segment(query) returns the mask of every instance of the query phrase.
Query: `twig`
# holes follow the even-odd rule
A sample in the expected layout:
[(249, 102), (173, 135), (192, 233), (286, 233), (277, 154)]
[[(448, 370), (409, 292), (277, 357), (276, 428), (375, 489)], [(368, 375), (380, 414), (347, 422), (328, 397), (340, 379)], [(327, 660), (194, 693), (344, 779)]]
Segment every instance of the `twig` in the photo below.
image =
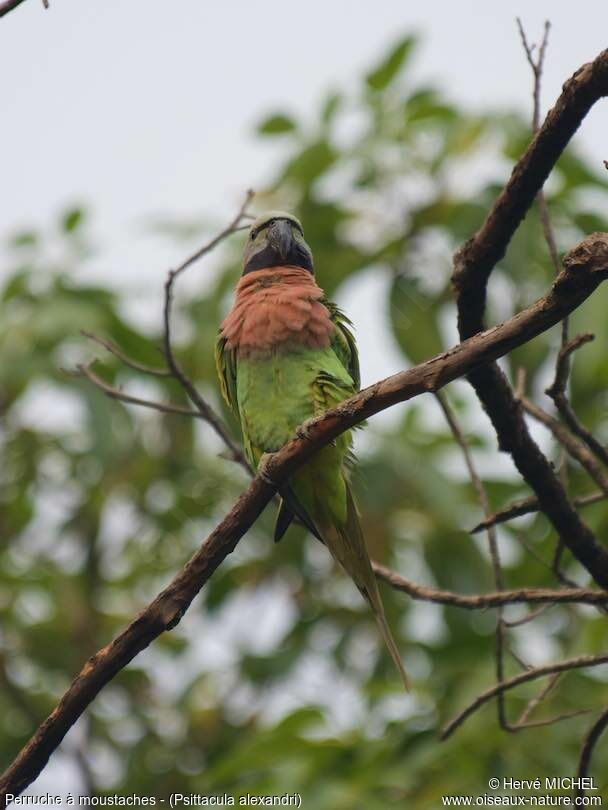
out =
[(544, 676), (567, 671), (574, 669), (592, 667), (608, 663), (608, 653), (595, 656), (581, 656), (534, 668), (519, 674), (502, 682), (494, 685), (479, 695), (463, 710), (450, 721), (442, 730), (440, 739), (445, 740), (476, 711), (500, 692), (506, 691), (526, 682), (534, 680)]
[(109, 396), (127, 402), (167, 412), (195, 416), (207, 422), (221, 439), (230, 453), (223, 455), (241, 466), (250, 475), (252, 471), (240, 445), (235, 442), (221, 419), (198, 391), (196, 387), (177, 362), (171, 342), (171, 310), (173, 294), (173, 286), (177, 277), (198, 260), (210, 252), (229, 236), (245, 227), (240, 225), (242, 219), (249, 219), (246, 209), (254, 195), (251, 190), (246, 193), (244, 201), (232, 221), (214, 237), (186, 259), (175, 269), (169, 271), (165, 285), (165, 296), (163, 312), (164, 331), (163, 336), (164, 353), (168, 364), (167, 370), (141, 364), (128, 356), (116, 345), (89, 332), (83, 331), (82, 334), (102, 346), (129, 367), (146, 374), (164, 378), (174, 378), (182, 387), (195, 407), (196, 411), (176, 405), (165, 405), (131, 397), (110, 386), (84, 367), (79, 367), (80, 372)]
[(528, 722), (531, 715), (540, 704), (553, 690), (556, 686), (562, 674), (561, 672), (557, 672), (550, 677), (545, 685), (537, 695), (529, 701), (521, 714), (517, 725), (523, 726)]
[[(490, 515), (485, 519), (481, 521), (469, 531), (473, 534), (483, 530), (492, 525), (498, 525), (520, 516), (540, 511), (540, 505), (538, 499), (532, 496), (512, 503), (512, 504), (504, 509)], [(598, 491), (586, 495), (573, 498), (571, 503), (576, 507), (582, 507), (593, 504), (605, 499), (606, 495), (602, 492)]]
[(216, 247), (226, 238), (236, 231), (248, 228), (249, 226), (240, 226), (240, 222), (244, 219), (250, 218), (246, 210), (254, 196), (254, 191), (250, 189), (246, 192), (245, 198), (239, 210), (231, 222), (221, 231), (207, 243), (191, 255), (173, 270), (169, 271), (169, 275), (173, 282), (176, 277), (180, 275), (189, 267)]
[[(577, 775), (580, 778), (587, 777), (594, 749), (601, 736), (608, 726), (608, 709), (606, 709), (592, 726), (584, 740), (579, 760)], [(584, 791), (579, 788), (577, 792), (577, 796), (584, 796)]]
[[(69, 729), (104, 686), (140, 652), (162, 633), (176, 626), (198, 592), (255, 521), (282, 483), (315, 453), (342, 433), (388, 407), (428, 392), (434, 392), (480, 365), (494, 360), (554, 325), (586, 299), (608, 275), (608, 238), (608, 234), (589, 238), (571, 253), (576, 256), (581, 249), (588, 250), (595, 257), (574, 273), (569, 263), (555, 281), (549, 294), (502, 324), (472, 337), (440, 355), (370, 386), (307, 424), (305, 433), (291, 440), (280, 451), (266, 457), (259, 472), (228, 514), (174, 579), (136, 618), (116, 639), (90, 658), (51, 714), (42, 724), (0, 779), (0, 798), (5, 804), (7, 794), (18, 795), (36, 778)], [(572, 551), (588, 569), (600, 586), (608, 588), (608, 552), (591, 537), (589, 544), (571, 543)], [(510, 689), (511, 680), (499, 686)]]
[(105, 394), (109, 397), (127, 403), (142, 406), (165, 413), (178, 414), (198, 418), (203, 418), (199, 411), (173, 404), (163, 403), (157, 402), (136, 397), (126, 394), (120, 390), (111, 386), (95, 374), (88, 365), (80, 364), (76, 368), (76, 376), (84, 376)]
[(535, 610), (530, 612), (520, 619), (512, 620), (504, 620), (505, 627), (514, 628), (521, 626), (533, 621), (553, 606), (553, 604), (545, 604)]
[(608, 476), (587, 446), (572, 434), (566, 425), (553, 417), (526, 397), (520, 397), (520, 401), (525, 411), (535, 419), (547, 427), (572, 458), (579, 462), (598, 485), (604, 494), (608, 497)]
[[(485, 488), (476, 470), (470, 449), (454, 415), (445, 397), (442, 392), (437, 392), (435, 396), (441, 408), (455, 440), (461, 449), (470, 478), (485, 516), (491, 512)], [(496, 648), (496, 678), (499, 683), (504, 679), (504, 643), (505, 627), (502, 606), (498, 606), (497, 610), (495, 640)], [(495, 527), (489, 527), (486, 531), (493, 572), (495, 588), (501, 592), (504, 587)], [(506, 729), (509, 725), (507, 720), (503, 694), (499, 692), (497, 706), (499, 725)]]
[[(543, 37), (538, 52), (538, 58), (534, 58), (533, 52), (536, 46), (529, 43), (520, 18), (517, 16), (516, 20), (522, 43), (528, 62), (532, 70), (534, 79), (533, 86), (533, 103), (532, 126), (533, 135), (537, 133), (540, 125), (540, 97), (544, 62), (551, 24), (549, 20), (545, 21)], [(556, 273), (560, 270), (559, 258), (544, 193), (541, 188), (537, 195), (537, 200), (545, 239), (553, 266)]]
[(181, 368), (174, 354), (171, 339), (171, 312), (173, 296), (173, 286), (176, 280), (188, 267), (211, 251), (222, 241), (237, 230), (246, 213), (247, 208), (253, 196), (253, 191), (249, 190), (239, 210), (227, 227), (173, 270), (169, 271), (164, 289), (165, 293), (163, 314), (164, 328), (164, 353), (171, 373), (180, 383), (204, 420), (208, 423), (229, 449), (233, 459), (249, 472), (250, 466), (239, 444), (233, 440), (222, 422), (198, 391), (190, 379)]
[(608, 451), (579, 421), (566, 395), (569, 367), (569, 359), (572, 353), (585, 344), (593, 340), (595, 336), (590, 333), (583, 333), (578, 335), (561, 347), (557, 361), (555, 379), (549, 388), (545, 392), (554, 402), (563, 420), (574, 434), (584, 442), (594, 455), (602, 461), (604, 465), (608, 466)]
[(85, 330), (81, 330), (81, 334), (98, 344), (120, 360), (125, 365), (135, 370), (151, 376), (166, 378), (172, 377), (171, 371), (167, 369), (163, 369), (142, 364), (126, 355), (123, 351), (112, 342)]
[(561, 589), (524, 588), (499, 591), (492, 593), (468, 595), (423, 586), (415, 583), (374, 561), (373, 566), (376, 576), (396, 590), (404, 592), (414, 599), (452, 606), (470, 610), (484, 610), (511, 604), (525, 603), (534, 604), (578, 603), (585, 604), (608, 604), (608, 592), (581, 588)]
[(19, 6), (25, 0), (4, 0), (6, 1), (0, 4), (0, 17), (2, 17)]

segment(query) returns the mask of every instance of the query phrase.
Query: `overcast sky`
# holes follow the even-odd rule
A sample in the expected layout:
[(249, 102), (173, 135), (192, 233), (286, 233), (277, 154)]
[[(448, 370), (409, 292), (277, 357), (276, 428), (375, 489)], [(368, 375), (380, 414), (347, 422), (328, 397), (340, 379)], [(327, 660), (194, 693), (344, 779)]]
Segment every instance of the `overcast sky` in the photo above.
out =
[[(514, 17), (520, 14), (531, 37), (537, 38), (548, 15), (553, 23), (543, 88), (544, 109), (554, 100), (564, 79), (608, 44), (608, 5), (600, 0), (518, 0), (426, 0), (420, 4), (394, 0), (311, 0), (297, 5), (276, 0), (206, 2), (202, 0), (52, 0), (46, 12), (40, 0), (28, 0), (0, 21), (0, 74), (3, 78), (1, 138), (0, 219), (3, 234), (24, 226), (48, 227), (60, 209), (77, 200), (91, 205), (102, 255), (81, 272), (111, 278), (157, 282), (176, 255), (176, 246), (160, 242), (140, 227), (141, 220), (154, 213), (229, 216), (246, 188), (260, 183), (277, 161), (278, 143), (261, 144), (251, 133), (262, 112), (282, 107), (310, 116), (318, 99), (332, 86), (353, 86), (359, 75), (403, 33), (414, 29), (425, 36), (415, 65), (418, 76), (434, 79), (450, 97), (478, 108), (506, 105), (529, 109), (530, 75), (515, 28)], [(608, 108), (594, 110), (579, 137), (597, 161), (608, 156)]]

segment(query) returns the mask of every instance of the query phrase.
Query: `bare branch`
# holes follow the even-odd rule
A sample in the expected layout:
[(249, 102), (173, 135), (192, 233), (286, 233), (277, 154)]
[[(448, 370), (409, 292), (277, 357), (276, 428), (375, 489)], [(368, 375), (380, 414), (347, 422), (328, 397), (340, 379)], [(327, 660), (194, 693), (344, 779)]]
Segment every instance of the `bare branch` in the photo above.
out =
[(112, 342), (85, 330), (81, 330), (81, 334), (104, 348), (127, 366), (135, 370), (151, 376), (166, 378), (172, 377), (171, 370), (153, 367), (140, 363), (126, 355), (123, 351)]
[(598, 485), (604, 494), (608, 497), (608, 476), (587, 446), (574, 436), (564, 424), (550, 415), (534, 403), (525, 397), (518, 398), (525, 411), (549, 429), (559, 443), (563, 446), (570, 456), (579, 462)]
[[(529, 497), (514, 502), (509, 506), (504, 509), (490, 515), (470, 530), (470, 533), (476, 533), (492, 525), (497, 525), (508, 521), (520, 516), (540, 511), (540, 505), (538, 499), (534, 497)], [(606, 495), (602, 492), (597, 491), (584, 496), (577, 497), (572, 500), (572, 504), (577, 507), (582, 507), (596, 503), (606, 498)]]
[(522, 726), (528, 722), (531, 715), (547, 696), (553, 691), (557, 684), (563, 673), (557, 672), (550, 677), (545, 685), (537, 695), (529, 701), (521, 714), (517, 725)]
[(608, 653), (595, 656), (581, 656), (538, 667), (528, 670), (491, 687), (479, 695), (463, 710), (450, 721), (443, 729), (441, 733), (441, 740), (445, 740), (476, 711), (500, 692), (506, 691), (526, 682), (534, 680), (544, 676), (576, 669), (599, 666), (608, 663)]
[(524, 616), (519, 619), (513, 620), (504, 620), (505, 627), (511, 628), (515, 628), (533, 621), (539, 616), (543, 614), (555, 604), (545, 604)]
[[(434, 392), (480, 365), (496, 359), (554, 325), (586, 299), (608, 275), (608, 234), (589, 237), (583, 244), (594, 257), (582, 266), (566, 262), (565, 268), (555, 281), (549, 294), (504, 323), (472, 337), (438, 356), (374, 384), (307, 424), (306, 434), (298, 435), (276, 453), (268, 456), (262, 468), (228, 514), (174, 579), (134, 620), (116, 639), (93, 656), (73, 682), (54, 711), (42, 724), (0, 779), (0, 797), (5, 803), (7, 794), (18, 795), (36, 778), (67, 732), (103, 687), (140, 652), (162, 633), (176, 626), (198, 592), (255, 521), (281, 484), (315, 453), (342, 433), (384, 409), (427, 392)], [(572, 549), (602, 587), (608, 587), (608, 552), (591, 538), (591, 545), (572, 544)], [(499, 686), (508, 689), (511, 680)], [(571, 253), (578, 256), (580, 246)]]
[(545, 393), (552, 398), (563, 420), (570, 430), (584, 442), (594, 455), (601, 460), (604, 465), (608, 466), (608, 451), (579, 421), (566, 395), (566, 391), (569, 369), (569, 359), (572, 353), (585, 344), (593, 340), (595, 336), (590, 333), (581, 333), (562, 346), (558, 356), (555, 378), (550, 387), (546, 389)]
[(155, 377), (174, 378), (182, 387), (196, 408), (196, 411), (176, 405), (166, 405), (132, 397), (110, 386), (85, 367), (79, 367), (79, 371), (108, 395), (116, 399), (166, 412), (198, 417), (208, 423), (227, 447), (229, 454), (222, 454), (242, 467), (251, 475), (251, 469), (241, 447), (232, 437), (221, 419), (198, 391), (196, 387), (177, 362), (171, 342), (171, 311), (174, 285), (176, 278), (195, 262), (209, 253), (230, 235), (244, 228), (239, 224), (245, 219), (249, 219), (246, 209), (254, 195), (251, 190), (246, 193), (244, 201), (232, 221), (219, 233), (185, 260), (175, 269), (169, 271), (165, 285), (165, 297), (163, 313), (164, 331), (163, 340), (164, 352), (168, 365), (168, 369), (160, 369), (142, 364), (129, 357), (116, 345), (89, 332), (83, 331), (82, 334), (102, 346), (129, 367), (135, 370)]
[(176, 414), (197, 418), (203, 418), (198, 411), (180, 406), (176, 404), (161, 403), (136, 397), (126, 394), (119, 389), (113, 387), (107, 383), (98, 376), (86, 365), (80, 364), (77, 368), (76, 376), (84, 376), (105, 394), (109, 397), (127, 403), (142, 406), (165, 413)]
[(171, 315), (173, 296), (173, 286), (177, 277), (195, 262), (210, 252), (227, 237), (238, 230), (253, 196), (253, 191), (249, 190), (239, 210), (227, 227), (173, 270), (169, 271), (165, 285), (165, 296), (163, 313), (164, 327), (164, 352), (171, 373), (180, 383), (204, 420), (208, 423), (230, 451), (233, 460), (241, 465), (249, 473), (250, 467), (240, 445), (234, 441), (222, 421), (198, 391), (192, 381), (186, 374), (178, 363), (173, 350), (171, 338)]
[(578, 588), (562, 589), (522, 588), (498, 591), (493, 593), (466, 595), (419, 585), (374, 561), (373, 566), (376, 576), (396, 590), (404, 592), (414, 599), (452, 606), (470, 610), (485, 610), (489, 608), (497, 608), (504, 605), (524, 603), (533, 604), (579, 603), (584, 604), (608, 604), (608, 592)]
[(0, 17), (2, 17), (19, 6), (25, 0), (4, 0), (6, 1), (0, 4)]
[[(442, 392), (435, 394), (456, 442), (460, 446), (470, 478), (477, 495), (480, 504), (486, 516), (491, 512), (485, 488), (476, 470), (472, 456), (465, 438), (451, 409)], [(505, 627), (502, 606), (499, 606), (497, 610), (495, 639), (496, 647), (496, 678), (499, 683), (504, 679), (504, 649)], [(495, 587), (500, 591), (504, 586), (495, 527), (491, 526), (486, 530), (489, 550), (492, 563)], [(506, 729), (509, 725), (507, 720), (503, 694), (499, 692), (497, 706), (499, 725)]]
[[(608, 726), (608, 708), (600, 716), (589, 731), (583, 743), (578, 766), (577, 776), (580, 778), (587, 777), (593, 752), (601, 736)], [(577, 795), (582, 796), (584, 792), (579, 790)]]

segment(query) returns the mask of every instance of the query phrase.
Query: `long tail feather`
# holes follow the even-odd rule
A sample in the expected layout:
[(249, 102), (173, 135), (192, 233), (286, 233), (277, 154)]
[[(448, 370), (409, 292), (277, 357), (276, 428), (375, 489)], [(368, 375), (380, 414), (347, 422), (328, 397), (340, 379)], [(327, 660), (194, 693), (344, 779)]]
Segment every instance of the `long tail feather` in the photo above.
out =
[(372, 609), (387, 649), (397, 668), (406, 691), (410, 691), (410, 682), (386, 618), (384, 608), (363, 536), (358, 513), (349, 485), (347, 483), (347, 519), (345, 525), (336, 525), (324, 527), (322, 531), (324, 541), (333, 555), (351, 577)]

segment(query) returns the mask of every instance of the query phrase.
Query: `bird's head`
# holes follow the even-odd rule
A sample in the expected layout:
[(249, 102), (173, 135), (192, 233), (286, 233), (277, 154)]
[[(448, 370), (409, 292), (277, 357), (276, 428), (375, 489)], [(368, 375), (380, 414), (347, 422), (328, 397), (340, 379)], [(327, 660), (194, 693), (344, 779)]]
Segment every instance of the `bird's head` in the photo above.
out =
[(262, 269), (279, 266), (292, 266), (301, 267), (313, 273), (313, 261), (311, 251), (304, 238), (302, 226), (298, 219), (291, 214), (280, 211), (270, 211), (258, 217), (251, 225), (244, 253), (243, 274)]

